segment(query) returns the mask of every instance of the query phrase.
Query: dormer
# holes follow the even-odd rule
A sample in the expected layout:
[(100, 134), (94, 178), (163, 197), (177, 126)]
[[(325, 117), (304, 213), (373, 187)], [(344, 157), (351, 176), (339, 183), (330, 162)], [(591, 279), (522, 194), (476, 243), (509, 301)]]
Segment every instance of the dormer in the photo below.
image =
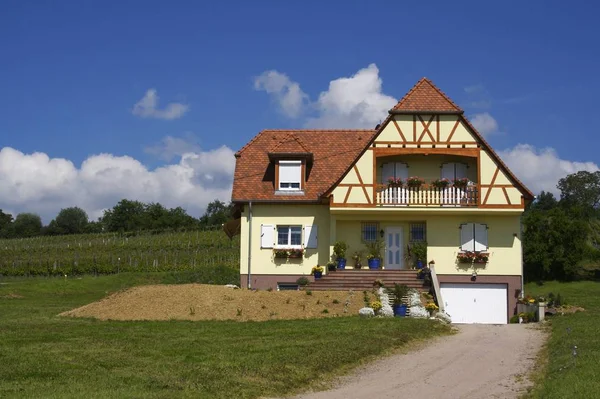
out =
[(290, 134), (270, 149), (268, 153), (270, 162), (274, 164), (275, 170), (275, 177), (274, 186), (276, 194), (287, 195), (302, 195), (304, 192), (308, 174), (307, 172), (313, 161), (313, 155), (296, 135)]

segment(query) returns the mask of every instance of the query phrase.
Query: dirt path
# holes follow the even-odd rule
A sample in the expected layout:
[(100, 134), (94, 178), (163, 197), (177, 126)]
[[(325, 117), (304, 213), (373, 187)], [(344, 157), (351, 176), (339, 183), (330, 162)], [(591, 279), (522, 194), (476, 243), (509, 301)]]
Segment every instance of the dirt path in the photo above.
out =
[(351, 376), (343, 378), (338, 387), (328, 391), (301, 395), (296, 399), (403, 398), (515, 398), (529, 385), (526, 378), (545, 337), (540, 329), (531, 325), (509, 325), (499, 326), (477, 325), (458, 326), (460, 332), (453, 336), (442, 338), (421, 350), (380, 360), (360, 370)]

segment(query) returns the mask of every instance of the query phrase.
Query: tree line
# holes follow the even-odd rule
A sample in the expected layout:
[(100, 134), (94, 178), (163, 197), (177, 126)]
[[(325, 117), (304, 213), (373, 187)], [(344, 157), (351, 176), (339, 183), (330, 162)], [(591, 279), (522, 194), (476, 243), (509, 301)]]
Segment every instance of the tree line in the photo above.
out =
[(209, 203), (205, 212), (200, 218), (195, 218), (189, 215), (186, 210), (180, 207), (168, 208), (159, 203), (146, 203), (123, 199), (110, 209), (104, 211), (103, 216), (95, 221), (90, 221), (86, 212), (78, 207), (63, 208), (49, 224), (43, 225), (41, 217), (34, 213), (19, 213), (16, 217), (0, 210), (0, 238), (24, 238), (47, 235), (47, 236), (58, 235), (109, 232), (126, 232), (147, 230), (157, 231), (195, 229), (220, 225), (231, 219), (232, 205), (216, 200)]
[(560, 198), (556, 199), (552, 193), (542, 192), (527, 208), (523, 216), (523, 228), (524, 275), (528, 281), (547, 280), (551, 279), (568, 280), (579, 278), (600, 278), (600, 171), (594, 172), (581, 171), (567, 176), (559, 180), (557, 187), (560, 191)]

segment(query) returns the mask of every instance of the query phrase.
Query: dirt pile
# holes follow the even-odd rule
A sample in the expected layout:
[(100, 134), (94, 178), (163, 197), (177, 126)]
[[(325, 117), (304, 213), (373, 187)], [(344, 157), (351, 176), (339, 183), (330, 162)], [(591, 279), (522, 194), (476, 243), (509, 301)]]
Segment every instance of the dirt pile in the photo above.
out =
[(222, 286), (195, 284), (183, 285), (156, 285), (136, 287), (109, 296), (101, 300), (61, 314), (61, 316), (88, 317), (104, 320), (214, 320), (260, 321), (275, 319), (300, 319), (357, 315), (360, 308), (364, 306), (362, 292), (330, 291), (313, 292), (309, 295), (304, 291), (254, 291), (228, 288)]

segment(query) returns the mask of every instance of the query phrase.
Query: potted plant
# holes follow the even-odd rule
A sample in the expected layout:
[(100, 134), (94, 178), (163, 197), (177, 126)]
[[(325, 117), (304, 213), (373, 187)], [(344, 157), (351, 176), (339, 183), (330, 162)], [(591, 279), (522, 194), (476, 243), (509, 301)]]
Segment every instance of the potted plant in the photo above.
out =
[(288, 258), (300, 258), (303, 256), (304, 250), (305, 249), (299, 248), (293, 248), (288, 250)]
[(337, 261), (338, 269), (345, 269), (346, 264), (346, 260), (345, 255), (348, 247), (346, 242), (342, 241), (337, 241), (334, 245), (333, 251), (336, 259)]
[(331, 272), (336, 270), (336, 262), (332, 261), (331, 261), (327, 263), (327, 269), (330, 273)]
[(394, 316), (399, 317), (406, 317), (407, 305), (403, 303), (403, 299), (408, 293), (408, 286), (395, 283), (393, 291), (393, 308)]
[(451, 181), (446, 178), (441, 178), (433, 181), (432, 184), (435, 187), (441, 189), (443, 189), (449, 186)]
[(285, 249), (277, 248), (273, 250), (274, 256), (276, 258), (288, 258), (288, 251)]
[(422, 178), (415, 176), (411, 177), (409, 177), (406, 182), (407, 186), (413, 188), (419, 188), (424, 184), (424, 180)]
[(384, 281), (381, 279), (377, 279), (373, 281), (373, 287), (376, 289), (385, 287), (384, 286)]
[(425, 305), (425, 309), (429, 312), (430, 317), (434, 315), (432, 314), (439, 309), (439, 308), (432, 300)]
[(318, 264), (312, 268), (311, 271), (311, 275), (313, 275), (315, 279), (316, 280), (321, 278), (324, 270), (324, 268), (320, 266)]
[(425, 242), (417, 242), (412, 245), (412, 247), (411, 251), (414, 257), (415, 261), (415, 265), (417, 269), (422, 269), (423, 267), (424, 262), (426, 262), (427, 256), (427, 243)]
[(362, 252), (360, 251), (355, 251), (352, 256), (352, 258), (354, 262), (354, 268), (357, 269), (361, 269), (362, 267)]
[(467, 178), (458, 178), (460, 179), (455, 179), (453, 182), (453, 186), (460, 189), (465, 189), (468, 185), (469, 183), (469, 179)]
[(378, 240), (367, 242), (366, 245), (368, 253), (367, 257), (369, 269), (376, 269), (380, 268), (381, 264), (381, 253), (385, 246), (384, 241), (379, 239)]
[(401, 178), (390, 177), (387, 178), (388, 187), (402, 187), (402, 185), (403, 183)]

